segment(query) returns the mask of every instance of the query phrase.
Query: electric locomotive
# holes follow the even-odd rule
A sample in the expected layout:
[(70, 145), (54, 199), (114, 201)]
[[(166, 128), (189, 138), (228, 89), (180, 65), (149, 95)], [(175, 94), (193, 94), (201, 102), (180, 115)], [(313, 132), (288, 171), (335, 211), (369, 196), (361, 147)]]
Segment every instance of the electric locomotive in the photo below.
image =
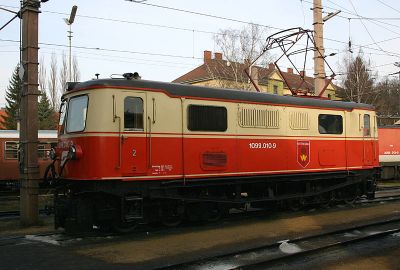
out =
[(379, 138), (379, 156), (380, 164), (382, 168), (381, 178), (382, 180), (393, 179), (399, 179), (400, 175), (400, 146), (399, 142), (400, 134), (400, 125), (394, 125), (390, 126), (382, 126), (378, 128)]
[(334, 201), (352, 201), (359, 196), (374, 197), (376, 179), (379, 171), (377, 131), (375, 111), (371, 105), (317, 99), (275, 95), (263, 93), (149, 81), (127, 77), (127, 79), (102, 79), (70, 84), (62, 99), (59, 127), (59, 143), (53, 154), (54, 163), (48, 172), (55, 176), (58, 189), (55, 199), (55, 227), (64, 227), (67, 231), (90, 230), (94, 227), (113, 227), (121, 231), (132, 230), (138, 223), (160, 221), (167, 225), (176, 225), (184, 219), (197, 220), (216, 220), (232, 207), (240, 207), (246, 204), (256, 207), (286, 207), (295, 209), (308, 204), (325, 204)]

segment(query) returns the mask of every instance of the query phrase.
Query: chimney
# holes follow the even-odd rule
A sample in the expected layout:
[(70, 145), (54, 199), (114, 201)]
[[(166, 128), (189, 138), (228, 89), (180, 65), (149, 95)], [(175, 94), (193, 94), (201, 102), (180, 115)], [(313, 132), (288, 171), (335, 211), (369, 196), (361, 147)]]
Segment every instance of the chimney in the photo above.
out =
[(275, 64), (273, 63), (269, 63), (268, 66), (268, 68), (273, 70), (274, 68), (275, 70)]
[(287, 68), (287, 73), (292, 74), (293, 74), (293, 68)]
[(211, 60), (212, 54), (212, 52), (207, 50), (205, 50), (204, 53), (204, 62), (206, 62), (210, 60)]
[[(259, 80), (259, 76), (258, 69), (256, 66), (251, 66), (251, 71), (250, 76), (254, 82), (257, 86), (259, 89), (259, 83), (258, 85)], [(256, 91), (257, 89), (253, 86), (255, 89)]]
[(222, 53), (216, 52), (215, 51), (214, 57), (215, 55), (215, 60), (222, 60)]
[(304, 69), (303, 71), (300, 71), (299, 73), (302, 78), (304, 78), (305, 74), (305, 73)]

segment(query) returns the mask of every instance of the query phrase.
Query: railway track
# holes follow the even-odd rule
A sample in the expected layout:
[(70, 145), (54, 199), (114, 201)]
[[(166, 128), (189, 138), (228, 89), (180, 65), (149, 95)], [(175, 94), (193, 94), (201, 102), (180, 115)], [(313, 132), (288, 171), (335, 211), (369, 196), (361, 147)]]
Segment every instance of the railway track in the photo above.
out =
[[(7, 201), (19, 201), (20, 197), (19, 195), (8, 195), (6, 196), (0, 196), (0, 202)], [(40, 193), (39, 198), (50, 198), (50, 200), (53, 196), (53, 194), (41, 194)]]
[(330, 231), (289, 240), (285, 240), (249, 249), (245, 249), (230, 253), (203, 259), (196, 261), (182, 263), (161, 268), (164, 269), (244, 269), (266, 269), (273, 266), (280, 265), (296, 258), (307, 256), (320, 252), (340, 247), (377, 239), (400, 232), (400, 217), (396, 217), (391, 219), (359, 225), (337, 230)]
[[(0, 220), (3, 219), (16, 218), (20, 216), (20, 211), (18, 210), (14, 210), (16, 211), (0, 211)], [(39, 209), (39, 214), (44, 215), (49, 215), (53, 214), (53, 210), (50, 208)]]

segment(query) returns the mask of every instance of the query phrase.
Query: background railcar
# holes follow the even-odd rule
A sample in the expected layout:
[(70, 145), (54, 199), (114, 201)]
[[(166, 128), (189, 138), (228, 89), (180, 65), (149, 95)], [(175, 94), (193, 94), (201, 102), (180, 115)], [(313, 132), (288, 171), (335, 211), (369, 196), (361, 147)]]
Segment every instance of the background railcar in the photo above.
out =
[[(19, 130), (0, 130), (0, 188), (14, 187), (18, 187), (19, 173), (18, 155), (19, 143)], [(38, 157), (39, 159), (38, 163), (41, 177), (42, 177), (46, 168), (51, 162), (49, 155), (51, 148), (56, 146), (57, 142), (57, 130), (40, 130), (38, 133), (38, 138), (39, 142), (38, 147)]]
[(202, 215), (215, 216), (221, 209), (233, 204), (251, 203), (258, 206), (285, 205), (296, 206), (300, 204), (326, 203), (332, 200), (351, 200), (360, 195), (373, 196), (378, 163), (378, 148), (376, 118), (372, 105), (282, 96), (261, 93), (136, 80), (94, 80), (71, 85), (63, 98), (58, 149), (60, 182), (67, 193), (63, 196), (58, 196), (56, 203), (56, 225), (64, 227), (82, 227), (91, 228), (93, 224), (116, 220), (124, 226), (143, 220), (151, 220), (155, 215), (170, 224), (183, 216)]
[(394, 125), (392, 126), (383, 126), (378, 128), (379, 138), (379, 160), (382, 167), (382, 172), (381, 177), (383, 180), (392, 179), (400, 179), (400, 125)]

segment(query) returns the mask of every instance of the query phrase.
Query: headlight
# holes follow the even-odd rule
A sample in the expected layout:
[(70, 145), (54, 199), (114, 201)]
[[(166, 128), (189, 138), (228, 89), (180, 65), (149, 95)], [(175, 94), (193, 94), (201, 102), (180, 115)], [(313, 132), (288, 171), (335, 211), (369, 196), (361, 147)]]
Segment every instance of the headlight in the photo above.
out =
[(73, 145), (71, 145), (69, 149), (68, 156), (69, 159), (75, 160), (76, 158), (76, 147)]
[(78, 145), (71, 145), (69, 149), (68, 156), (69, 159), (76, 160), (81, 158), (83, 154), (81, 147)]

